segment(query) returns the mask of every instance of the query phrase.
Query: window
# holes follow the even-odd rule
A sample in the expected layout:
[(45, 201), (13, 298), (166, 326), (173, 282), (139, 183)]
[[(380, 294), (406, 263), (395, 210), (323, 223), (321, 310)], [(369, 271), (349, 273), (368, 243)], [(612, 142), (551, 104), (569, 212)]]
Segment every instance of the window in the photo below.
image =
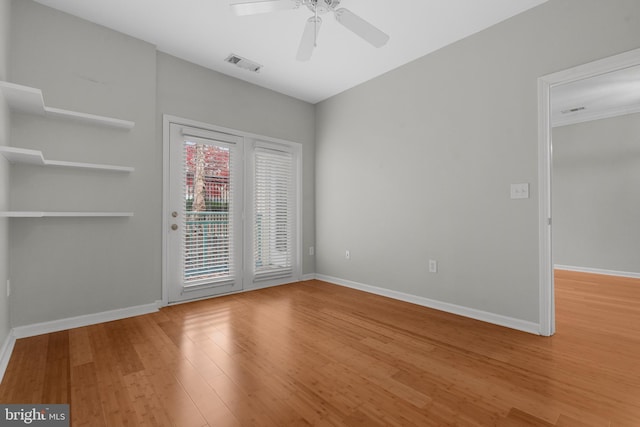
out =
[(232, 164), (231, 157), (236, 155), (231, 144), (213, 140), (207, 140), (184, 135), (184, 191), (185, 209), (183, 218), (184, 242), (183, 254), (184, 258), (184, 276), (183, 280), (185, 289), (211, 283), (222, 279), (226, 280), (234, 275), (233, 250), (233, 228), (229, 218), (229, 213), (233, 203), (230, 193), (232, 188), (231, 173)]
[(254, 170), (253, 213), (253, 244), (254, 280), (262, 280), (292, 275), (296, 260), (295, 242), (296, 228), (296, 193), (295, 189), (296, 177), (296, 163), (295, 154), (286, 147), (281, 147), (260, 143), (254, 148), (253, 155)]

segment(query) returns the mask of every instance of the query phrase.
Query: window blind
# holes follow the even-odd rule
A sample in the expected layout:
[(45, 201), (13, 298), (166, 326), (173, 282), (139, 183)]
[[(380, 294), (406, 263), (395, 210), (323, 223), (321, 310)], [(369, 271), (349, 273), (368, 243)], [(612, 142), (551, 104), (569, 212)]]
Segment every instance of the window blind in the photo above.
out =
[(291, 275), (293, 271), (294, 253), (294, 221), (295, 197), (294, 184), (295, 180), (294, 171), (294, 157), (292, 153), (268, 148), (256, 147), (254, 153), (255, 166), (254, 199), (255, 214), (254, 227), (254, 247), (255, 275), (254, 280), (269, 279)]
[(183, 219), (184, 241), (183, 239), (184, 290), (195, 289), (205, 286), (228, 283), (234, 276), (233, 253), (233, 229), (231, 220), (233, 183), (231, 179), (231, 158), (234, 154), (227, 144), (211, 140), (206, 142), (202, 138), (185, 137), (184, 144), (185, 167), (183, 176), (185, 209)]

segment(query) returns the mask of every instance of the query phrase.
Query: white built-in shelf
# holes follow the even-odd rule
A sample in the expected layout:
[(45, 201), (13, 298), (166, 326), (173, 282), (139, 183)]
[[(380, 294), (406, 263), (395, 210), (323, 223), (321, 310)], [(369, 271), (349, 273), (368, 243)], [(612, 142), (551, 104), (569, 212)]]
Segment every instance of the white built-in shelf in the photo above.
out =
[(99, 170), (118, 172), (131, 172), (135, 170), (132, 167), (109, 165), (86, 163), (64, 161), (50, 160), (45, 159), (41, 151), (7, 146), (0, 146), (0, 154), (4, 156), (10, 163), (18, 163), (43, 166), (52, 166), (76, 168)]
[(134, 213), (130, 212), (53, 212), (31, 211), (0, 211), (0, 217), (17, 218), (32, 218), (55, 217), (132, 217)]
[(32, 114), (44, 116), (58, 117), (124, 129), (131, 129), (135, 126), (135, 122), (114, 118), (73, 111), (45, 106), (42, 91), (39, 89), (20, 85), (4, 81), (0, 81), (0, 90), (12, 110)]

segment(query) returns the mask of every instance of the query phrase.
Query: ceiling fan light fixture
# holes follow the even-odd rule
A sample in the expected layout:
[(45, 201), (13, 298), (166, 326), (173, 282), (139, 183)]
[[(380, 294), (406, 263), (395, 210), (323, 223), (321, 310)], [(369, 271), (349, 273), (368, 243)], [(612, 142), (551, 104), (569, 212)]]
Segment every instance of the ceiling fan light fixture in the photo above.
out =
[(325, 14), (330, 11), (335, 10), (335, 8), (339, 6), (341, 0), (302, 0), (302, 3), (306, 5), (313, 13), (321, 14)]
[(346, 28), (377, 48), (384, 46), (388, 41), (390, 37), (372, 24), (345, 8), (337, 9), (342, 0), (231, 0), (231, 8), (237, 15), (246, 15), (269, 12), (274, 10), (289, 9), (294, 9), (304, 5), (315, 15), (307, 20), (296, 58), (301, 61), (306, 61), (310, 59), (317, 39), (321, 21), (319, 15), (323, 15), (329, 12), (333, 12), (336, 20)]

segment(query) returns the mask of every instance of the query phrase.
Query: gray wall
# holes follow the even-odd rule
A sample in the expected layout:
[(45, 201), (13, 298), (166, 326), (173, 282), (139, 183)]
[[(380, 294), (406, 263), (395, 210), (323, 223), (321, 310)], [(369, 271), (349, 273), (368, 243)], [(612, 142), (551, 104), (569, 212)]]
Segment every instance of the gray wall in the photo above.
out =
[(228, 128), (301, 143), (303, 155), (303, 273), (315, 273), (315, 256), (309, 256), (308, 247), (315, 244), (314, 212), (315, 208), (314, 179), (314, 118), (315, 109), (313, 105), (224, 75), (159, 52), (157, 56), (158, 110), (158, 124), (157, 131), (161, 134), (162, 114), (168, 114)]
[[(125, 131), (61, 120), (14, 114), (11, 121), (12, 145), (42, 150), (49, 159), (134, 166), (135, 172), (128, 174), (10, 165), (12, 184), (8, 198), (13, 210), (37, 210), (134, 211), (133, 218), (76, 218), (12, 219), (9, 240), (9, 268), (12, 286), (12, 327), (151, 303), (161, 299), (162, 114), (170, 114), (236, 129), (303, 143), (304, 191), (303, 237), (305, 248), (314, 244), (314, 106), (231, 78), (158, 52), (152, 45), (26, 0), (19, 0), (12, 9), (10, 80), (16, 83), (42, 88), (46, 105), (136, 121), (134, 130)], [(315, 272), (314, 258), (305, 255), (303, 266), (304, 273)]]
[[(8, 301), (5, 290), (5, 284), (8, 278), (8, 240), (9, 220), (5, 218), (0, 218), (0, 348), (8, 335), (10, 329), (9, 310)], [(7, 80), (7, 63), (9, 44), (9, 30), (10, 0), (0, 0), (0, 80)], [(0, 156), (0, 211), (8, 209), (9, 173), (9, 165), (3, 156)], [(9, 112), (1, 94), (0, 97), (0, 145), (9, 145)]]
[[(300, 142), (304, 145), (304, 254), (317, 236), (317, 258), (305, 257), (304, 270), (378, 286), (530, 321), (538, 321), (537, 148), (537, 77), (640, 46), (640, 4), (635, 0), (554, 0), (317, 105), (314, 124), (313, 106), (208, 71), (157, 52), (151, 45), (25, 0), (13, 2), (9, 78), (14, 82), (42, 88), (48, 105), (137, 121), (131, 132), (16, 114), (11, 117), (12, 146), (41, 149), (52, 159), (133, 165), (137, 170), (129, 175), (11, 165), (12, 186), (9, 196), (12, 209), (84, 210), (132, 210), (136, 216), (126, 219), (12, 219), (9, 239), (13, 326), (17, 326), (152, 302), (161, 297), (161, 211), (162, 151), (160, 121), (163, 113)], [(531, 199), (509, 201), (509, 183), (531, 182)], [(440, 261), (438, 274), (426, 273), (429, 257)], [(351, 261), (344, 260), (344, 249), (351, 249)]]
[[(540, 6), (332, 98), (317, 105), (316, 140), (316, 197), (317, 273), (508, 316), (538, 323), (538, 295), (537, 77), (640, 47), (640, 2), (633, 0), (552, 0)], [(510, 183), (531, 183), (531, 199), (509, 200)], [(438, 274), (427, 273), (429, 258), (439, 260)], [(345, 260), (344, 249), (351, 250), (351, 260)]]
[(554, 222), (553, 233), (553, 254), (555, 264), (567, 266), (593, 268), (634, 273), (640, 272), (640, 113), (556, 128), (553, 131), (553, 164), (552, 205)]
[(50, 106), (136, 121), (134, 130), (126, 131), (58, 119), (48, 119), (22, 114), (12, 114), (12, 145), (42, 150), (49, 159), (134, 166), (136, 171), (130, 174), (11, 165), (10, 203), (13, 210), (90, 211), (134, 211), (133, 218), (81, 218), (12, 219), (10, 230), (10, 269), (12, 288), (12, 324), (17, 326), (151, 303), (161, 298), (161, 214), (162, 149), (156, 136), (155, 117), (156, 93), (155, 70), (156, 52), (154, 46), (29, 1), (20, 0), (13, 3), (12, 10), (10, 78), (13, 82), (43, 89), (45, 103)]

